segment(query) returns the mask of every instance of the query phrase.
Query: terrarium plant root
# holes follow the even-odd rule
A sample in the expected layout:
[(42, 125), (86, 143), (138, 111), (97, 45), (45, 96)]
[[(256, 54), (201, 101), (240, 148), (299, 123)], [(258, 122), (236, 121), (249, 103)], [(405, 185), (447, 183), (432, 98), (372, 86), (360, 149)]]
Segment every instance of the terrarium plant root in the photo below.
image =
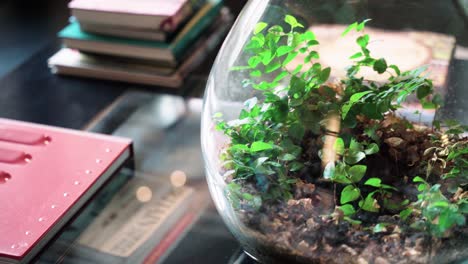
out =
[[(258, 241), (262, 254), (307, 263), (437, 263), (468, 259), (466, 240), (468, 230), (465, 217), (468, 212), (468, 148), (467, 127), (452, 120), (434, 121), (431, 125), (413, 124), (397, 113), (409, 95), (418, 98), (424, 108), (438, 108), (441, 104), (441, 97), (433, 93), (432, 81), (423, 76), (424, 68), (403, 72), (395, 65), (387, 65), (385, 58), (372, 58), (368, 46), (370, 38), (366, 33), (355, 40), (361, 51), (350, 55), (352, 62), (346, 77), (338, 83), (329, 81), (331, 70), (313, 61), (320, 56), (312, 48), (319, 43), (312, 32), (300, 30), (303, 26), (293, 16), (286, 16), (285, 21), (290, 30), (286, 32), (282, 26), (259, 23), (246, 49), (251, 55), (247, 66), (236, 67), (235, 70), (249, 71), (252, 78), (268, 75), (271, 82), (250, 80), (245, 83), (263, 92), (263, 100), (253, 98), (247, 101), (237, 120), (224, 121), (217, 115), (217, 128), (230, 137), (230, 144), (222, 154), (227, 185), (226, 194), (240, 218), (248, 229), (247, 233)], [(388, 75), (388, 81), (383, 83), (374, 82), (358, 76), (361, 67), (369, 67), (378, 73)], [(305, 55), (304, 63), (292, 70), (287, 65), (301, 53)], [(363, 32), (366, 21), (348, 26), (343, 35), (352, 30)]]

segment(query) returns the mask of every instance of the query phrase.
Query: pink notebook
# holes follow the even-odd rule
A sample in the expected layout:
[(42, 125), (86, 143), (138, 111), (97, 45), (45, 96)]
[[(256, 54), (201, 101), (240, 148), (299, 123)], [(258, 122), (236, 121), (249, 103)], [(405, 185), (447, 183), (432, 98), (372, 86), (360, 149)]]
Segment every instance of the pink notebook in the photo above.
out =
[(38, 252), (89, 199), (105, 182), (131, 155), (131, 141), (127, 139), (41, 125), (9, 120), (0, 118), (0, 263), (25, 263), (32, 259)]

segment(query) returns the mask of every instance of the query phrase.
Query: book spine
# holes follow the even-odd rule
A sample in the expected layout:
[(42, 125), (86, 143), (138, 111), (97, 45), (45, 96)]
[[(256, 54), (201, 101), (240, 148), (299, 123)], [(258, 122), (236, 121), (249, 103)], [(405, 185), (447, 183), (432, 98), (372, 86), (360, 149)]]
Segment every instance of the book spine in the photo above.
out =
[(177, 61), (183, 56), (185, 50), (210, 24), (216, 17), (220, 12), (222, 6), (224, 2), (220, 1), (213, 6), (209, 3), (207, 3), (205, 8), (208, 10), (198, 22), (182, 37), (178, 41), (177, 38), (173, 47), (172, 45), (172, 52)]
[(192, 57), (190, 63), (186, 63), (180, 67), (180, 71), (181, 77), (185, 77), (203, 62), (203, 61), (214, 48), (219, 44), (221, 40), (226, 34), (230, 27), (232, 20), (229, 18), (225, 19), (217, 19), (216, 22), (220, 22), (221, 25), (219, 29), (214, 32), (206, 39), (206, 43), (204, 43), (202, 47), (195, 51), (196, 55)]
[(189, 2), (187, 0), (187, 3), (177, 11), (177, 13), (172, 16), (167, 18), (162, 21), (159, 27), (161, 31), (169, 33), (174, 32), (177, 28), (180, 23), (193, 12), (193, 10)]

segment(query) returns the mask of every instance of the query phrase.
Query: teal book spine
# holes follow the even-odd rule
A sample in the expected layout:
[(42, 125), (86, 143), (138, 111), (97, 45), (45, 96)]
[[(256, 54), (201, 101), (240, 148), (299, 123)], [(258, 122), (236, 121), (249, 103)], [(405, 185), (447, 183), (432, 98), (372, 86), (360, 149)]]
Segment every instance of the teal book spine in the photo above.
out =
[(201, 17), (188, 31), (188, 32), (181, 37), (177, 36), (175, 37), (175, 41), (171, 46), (172, 51), (177, 60), (181, 58), (186, 50), (210, 25), (216, 18), (218, 16), (223, 5), (223, 0), (216, 0), (214, 1), (207, 1), (207, 3), (211, 5), (211, 7), (208, 12)]
[(111, 43), (119, 45), (138, 46), (155, 48), (162, 49), (169, 49), (170, 45), (168, 43), (152, 41), (140, 40), (127, 38), (123, 38), (94, 34), (82, 31), (78, 22), (73, 22), (59, 32), (58, 35), (61, 38), (75, 39), (85, 41), (91, 41)]

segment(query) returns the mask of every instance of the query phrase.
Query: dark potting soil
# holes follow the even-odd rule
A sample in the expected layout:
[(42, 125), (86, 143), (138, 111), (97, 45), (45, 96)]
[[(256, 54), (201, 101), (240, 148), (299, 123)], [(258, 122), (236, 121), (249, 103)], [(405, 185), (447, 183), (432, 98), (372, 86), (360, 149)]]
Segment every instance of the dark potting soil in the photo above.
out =
[[(398, 211), (382, 208), (376, 213), (360, 210), (351, 218), (361, 221), (360, 225), (343, 220), (343, 212), (335, 209), (339, 200), (336, 194), (342, 193), (343, 185), (332, 183), (314, 175), (322, 175), (321, 159), (317, 154), (323, 145), (321, 138), (308, 132), (302, 142), (303, 149), (302, 160), (306, 165), (303, 170), (290, 176), (298, 179), (293, 191), (293, 199), (286, 201), (265, 202), (259, 210), (237, 210), (238, 215), (258, 243), (257, 249), (263, 255), (272, 256), (280, 263), (290, 262), (307, 263), (451, 263), (468, 259), (468, 230), (466, 226), (454, 227), (446, 234), (438, 239), (425, 232), (410, 227), (407, 221), (401, 221)], [(413, 202), (417, 200), (417, 186), (411, 181), (415, 176), (424, 175), (431, 184), (439, 183), (445, 196), (450, 199), (457, 199), (454, 194), (448, 191), (450, 181), (440, 179), (443, 164), (434, 164), (430, 174), (426, 175), (428, 161), (433, 157), (425, 152), (429, 147), (443, 147), (443, 141), (433, 141), (433, 136), (442, 137), (430, 128), (422, 126), (409, 126), (405, 120), (392, 115), (386, 117), (381, 123), (362, 119), (356, 128), (349, 132), (361, 142), (370, 140), (369, 135), (364, 130), (369, 127), (375, 127), (375, 133), (380, 139), (380, 151), (375, 155), (367, 157), (363, 164), (367, 166), (366, 176), (360, 182), (372, 177), (379, 177), (384, 183), (395, 187), (399, 190), (392, 193), (391, 199), (397, 203), (407, 200)], [(465, 185), (456, 195), (466, 197), (468, 193)], [(259, 194), (253, 185), (246, 184), (244, 187)], [(376, 233), (375, 228), (377, 223), (386, 223)], [(467, 142), (468, 138), (458, 138), (457, 141)], [(365, 192), (366, 186), (361, 186)], [(449, 141), (455, 139), (445, 138)]]

